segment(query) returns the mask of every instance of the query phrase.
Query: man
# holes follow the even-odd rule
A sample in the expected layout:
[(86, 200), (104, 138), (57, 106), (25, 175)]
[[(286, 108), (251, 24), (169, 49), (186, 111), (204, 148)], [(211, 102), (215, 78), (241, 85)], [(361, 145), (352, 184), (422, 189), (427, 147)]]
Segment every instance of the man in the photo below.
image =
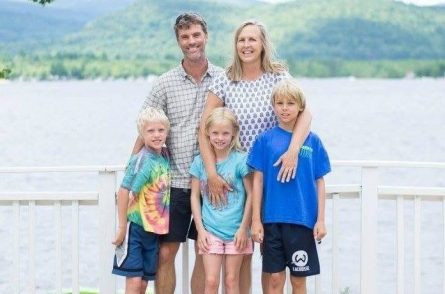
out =
[[(171, 157), (172, 183), (170, 206), (170, 221), (169, 234), (162, 237), (159, 254), (159, 261), (156, 282), (156, 293), (173, 294), (176, 286), (175, 263), (175, 258), (181, 242), (186, 242), (191, 216), (190, 197), (190, 181), (189, 168), (194, 157), (198, 152), (197, 132), (202, 110), (207, 94), (207, 89), (213, 79), (222, 69), (211, 64), (206, 58), (205, 49), (208, 39), (207, 24), (200, 15), (192, 13), (185, 13), (178, 16), (174, 26), (177, 42), (183, 54), (183, 59), (180, 65), (160, 76), (154, 85), (150, 94), (144, 103), (143, 108), (150, 106), (161, 108), (167, 115), (171, 123), (170, 133), (167, 144)], [(204, 293), (204, 271), (201, 257), (197, 255), (191, 283), (192, 293)], [(133, 152), (138, 152), (143, 145), (141, 141), (137, 139)]]

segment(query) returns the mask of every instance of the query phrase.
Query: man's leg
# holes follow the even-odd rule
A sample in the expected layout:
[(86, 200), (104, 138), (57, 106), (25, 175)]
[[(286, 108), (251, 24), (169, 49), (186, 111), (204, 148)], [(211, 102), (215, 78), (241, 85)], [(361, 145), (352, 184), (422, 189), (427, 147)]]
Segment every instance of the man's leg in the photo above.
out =
[(198, 255), (198, 247), (196, 241), (195, 242), (195, 262), (192, 274), (191, 281), (191, 293), (194, 294), (204, 294), (205, 286), (205, 273), (202, 255)]
[(161, 242), (159, 252), (159, 259), (156, 279), (155, 283), (156, 293), (169, 294), (173, 294), (175, 290), (176, 285), (175, 264), (175, 258), (180, 246), (180, 242)]

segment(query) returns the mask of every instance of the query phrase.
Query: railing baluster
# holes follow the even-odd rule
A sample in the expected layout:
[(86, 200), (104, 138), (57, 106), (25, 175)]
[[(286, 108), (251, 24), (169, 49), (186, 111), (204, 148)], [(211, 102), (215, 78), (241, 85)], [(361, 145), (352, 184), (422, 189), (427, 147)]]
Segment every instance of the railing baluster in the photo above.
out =
[(445, 294), (445, 198), (442, 198), (442, 202), (443, 226), (443, 244), (442, 242), (443, 254), (442, 269), (443, 273), (442, 284), (443, 294)]
[(54, 206), (55, 232), (55, 254), (56, 252), (55, 260), (56, 264), (55, 271), (56, 269), (55, 278), (55, 292), (61, 294), (62, 292), (62, 224), (61, 201), (55, 201)]
[(415, 196), (414, 201), (414, 294), (421, 294), (421, 272), (420, 251), (420, 245), (421, 223), (421, 199), (419, 196)]
[(315, 292), (316, 294), (320, 294), (322, 293), (322, 289), (321, 285), (322, 277), (321, 275), (316, 275), (315, 278)]
[(340, 290), (339, 285), (339, 276), (338, 272), (339, 266), (338, 267), (339, 257), (339, 248), (337, 238), (338, 240), (339, 227), (338, 222), (339, 224), (339, 203), (340, 195), (336, 192), (332, 197), (332, 232), (328, 232), (332, 240), (332, 276), (331, 293), (336, 293)]
[(29, 249), (28, 263), (29, 269), (29, 293), (35, 293), (36, 285), (35, 262), (35, 201), (29, 201), (29, 218), (28, 222), (29, 228), (29, 236), (28, 234), (29, 241), (29, 245), (28, 243)]
[(13, 229), (14, 233), (14, 268), (13, 277), (14, 293), (18, 294), (19, 292), (20, 294), (20, 240), (19, 236), (20, 228), (20, 202), (18, 201), (13, 201), (13, 216), (14, 224)]
[(99, 271), (99, 288), (100, 293), (116, 293), (116, 278), (111, 274), (111, 266), (114, 253), (114, 247), (111, 242), (112, 242), (115, 235), (116, 225), (116, 201), (115, 197), (116, 177), (115, 172), (100, 171), (99, 174), (99, 218), (100, 216), (99, 227), (100, 232), (99, 237), (100, 254), (99, 261), (100, 268)]
[(372, 294), (377, 293), (376, 288), (376, 249), (377, 227), (377, 218), (378, 184), (378, 168), (375, 166), (364, 166), (362, 169), (362, 182), (361, 205), (361, 248), (361, 294)]
[(397, 290), (397, 294), (404, 294), (404, 271), (405, 265), (404, 258), (405, 260), (404, 247), (405, 243), (404, 232), (404, 197), (398, 194), (396, 202), (397, 210), (396, 215), (397, 227), (396, 225), (397, 247), (396, 251), (397, 253), (397, 284), (396, 286)]
[[(183, 244), (182, 242), (182, 293), (187, 294), (189, 293), (189, 254), (188, 256), (189, 248), (189, 244), (188, 242), (184, 242)], [(222, 282), (221, 285), (225, 285)]]
[(72, 282), (73, 294), (79, 294), (79, 200), (73, 200), (72, 203)]

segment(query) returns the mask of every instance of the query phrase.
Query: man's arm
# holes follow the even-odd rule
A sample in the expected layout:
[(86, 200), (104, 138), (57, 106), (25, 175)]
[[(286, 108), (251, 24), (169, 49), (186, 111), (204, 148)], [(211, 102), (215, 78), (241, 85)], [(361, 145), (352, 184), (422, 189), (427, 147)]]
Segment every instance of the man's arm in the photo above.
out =
[(305, 107), (304, 111), (300, 113), (298, 117), (295, 125), (293, 131), (291, 142), (287, 150), (274, 164), (274, 166), (282, 165), (279, 171), (277, 180), (283, 182), (288, 182), (291, 178), (294, 179), (296, 174), (298, 162), (298, 154), (300, 149), (308, 135), (310, 130), (312, 115), (308, 107)]

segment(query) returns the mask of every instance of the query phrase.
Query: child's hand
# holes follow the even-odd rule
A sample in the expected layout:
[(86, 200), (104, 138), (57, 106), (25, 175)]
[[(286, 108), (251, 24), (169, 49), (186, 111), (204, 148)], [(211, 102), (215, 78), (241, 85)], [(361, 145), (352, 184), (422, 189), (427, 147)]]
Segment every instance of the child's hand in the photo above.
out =
[(207, 231), (203, 230), (198, 232), (198, 237), (197, 241), (198, 243), (198, 248), (203, 252), (208, 252), (209, 248), (209, 242), (207, 238)]
[(326, 236), (327, 232), (326, 228), (325, 223), (321, 221), (317, 221), (314, 227), (313, 234), (314, 234), (314, 238), (320, 243), (322, 238)]
[(120, 246), (123, 242), (125, 238), (126, 234), (126, 226), (120, 226), (116, 235), (115, 240), (111, 243), (117, 246)]
[(264, 230), (261, 221), (253, 221), (252, 224), (252, 229), (251, 231), (253, 240), (256, 242), (261, 243), (263, 242), (264, 234)]
[(247, 245), (248, 237), (247, 230), (243, 228), (240, 227), (236, 233), (235, 236), (234, 241), (236, 249), (239, 251), (243, 250), (246, 246)]

